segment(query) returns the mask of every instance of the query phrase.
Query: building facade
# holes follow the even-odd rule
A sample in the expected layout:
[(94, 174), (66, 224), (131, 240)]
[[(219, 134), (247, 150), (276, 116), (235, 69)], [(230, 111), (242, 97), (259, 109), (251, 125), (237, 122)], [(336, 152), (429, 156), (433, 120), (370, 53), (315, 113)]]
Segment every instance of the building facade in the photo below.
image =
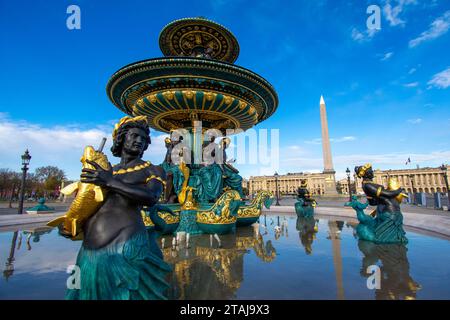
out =
[[(412, 193), (410, 192), (441, 193), (448, 193), (443, 170), (439, 167), (435, 168), (425, 167), (423, 168), (392, 170), (374, 170), (374, 182), (386, 186), (388, 181), (389, 177), (393, 177), (397, 179), (401, 187), (405, 188), (407, 192)], [(363, 192), (361, 185), (361, 179), (357, 178), (356, 188), (358, 193), (362, 194)], [(446, 165), (447, 172), (450, 172), (450, 166)]]
[[(349, 194), (349, 187), (348, 180), (349, 179), (345, 178), (340, 180), (337, 182), (337, 189), (338, 193), (343, 194)], [(355, 187), (354, 180), (351, 180), (350, 183), (350, 187), (353, 194), (355, 191)]]
[[(296, 194), (297, 189), (299, 188), (302, 180), (306, 179), (308, 183), (308, 189), (312, 195), (324, 195), (326, 192), (327, 175), (322, 173), (289, 173), (285, 175), (279, 175), (277, 179), (280, 195), (287, 194)], [(248, 182), (249, 189), (249, 193), (252, 194), (260, 190), (265, 190), (273, 192), (274, 196), (276, 193), (276, 176), (251, 176)]]

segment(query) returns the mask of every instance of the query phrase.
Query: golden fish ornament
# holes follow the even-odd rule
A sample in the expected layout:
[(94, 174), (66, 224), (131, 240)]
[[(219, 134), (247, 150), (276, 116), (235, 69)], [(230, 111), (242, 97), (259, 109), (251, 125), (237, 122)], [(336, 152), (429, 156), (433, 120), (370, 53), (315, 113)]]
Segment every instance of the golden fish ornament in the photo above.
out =
[[(65, 195), (70, 195), (77, 191), (77, 194), (69, 209), (64, 215), (53, 220), (47, 223), (48, 226), (55, 227), (59, 226), (62, 222), (63, 233), (70, 234), (74, 237), (78, 234), (81, 227), (86, 220), (91, 216), (96, 213), (103, 203), (106, 196), (106, 190), (91, 183), (86, 183), (78, 181), (67, 186), (61, 190), (61, 193)], [(80, 160), (82, 163), (82, 169), (96, 169), (90, 164), (86, 162), (89, 160), (96, 163), (106, 170), (110, 170), (111, 167), (105, 154), (100, 151), (96, 151), (92, 146), (85, 147), (83, 155)]]
[[(401, 188), (401, 187), (398, 181), (395, 177), (390, 177), (388, 183), (388, 190), (392, 191), (393, 190), (397, 190)], [(409, 198), (409, 196), (403, 192), (402, 192), (398, 195), (397, 195), (395, 199), (396, 199), (398, 203), (402, 203), (403, 199), (405, 198)]]

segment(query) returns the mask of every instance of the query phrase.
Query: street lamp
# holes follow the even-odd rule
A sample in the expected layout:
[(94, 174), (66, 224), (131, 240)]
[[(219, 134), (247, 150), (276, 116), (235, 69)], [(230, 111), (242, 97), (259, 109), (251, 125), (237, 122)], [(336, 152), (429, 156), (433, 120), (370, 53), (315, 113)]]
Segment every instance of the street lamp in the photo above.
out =
[(409, 176), (411, 183), (412, 194), (413, 200), (413, 204), (416, 204), (415, 193), (414, 188), (415, 190), (414, 185), (414, 179), (413, 181), (414, 176), (415, 175), (411, 174)]
[(23, 172), (21, 186), (20, 200), (19, 205), (18, 214), (22, 214), (23, 208), (25, 189), (25, 187), (26, 175), (31, 158), (31, 156), (29, 153), (28, 148), (22, 156), (21, 155), (22, 161), (22, 166), (23, 164), (22, 170)]
[(444, 180), (446, 185), (448, 200), (448, 204), (449, 210), (450, 212), (450, 195), (449, 184), (448, 179), (447, 168), (443, 163), (440, 168), (443, 172), (444, 176)]
[(280, 206), (279, 199), (278, 181), (278, 174), (276, 171), (274, 175), (275, 176), (275, 180), (276, 196), (276, 204), (275, 204), (276, 206)]
[(351, 187), (350, 174), (351, 172), (349, 168), (347, 167), (346, 171), (347, 175), (348, 184), (349, 198), (350, 203), (352, 200), (352, 192)]

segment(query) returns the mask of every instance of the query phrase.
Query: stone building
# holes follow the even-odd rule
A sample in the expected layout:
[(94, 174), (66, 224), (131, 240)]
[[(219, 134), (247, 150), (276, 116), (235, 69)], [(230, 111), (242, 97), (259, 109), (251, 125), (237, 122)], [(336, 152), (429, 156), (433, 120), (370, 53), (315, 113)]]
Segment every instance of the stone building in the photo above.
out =
[[(338, 193), (343, 194), (349, 194), (349, 189), (348, 180), (349, 179), (345, 178), (340, 180), (337, 182), (337, 187)], [(354, 193), (355, 187), (354, 180), (352, 180), (350, 181), (350, 185), (352, 192), (353, 193)]]
[[(289, 173), (285, 175), (278, 175), (278, 183), (280, 194), (295, 194), (298, 187), (300, 187), (301, 180), (306, 179), (308, 182), (308, 188), (311, 194), (316, 195), (324, 195), (326, 192), (326, 176), (322, 173), (303, 173)], [(259, 190), (266, 190), (271, 191), (275, 196), (276, 190), (275, 176), (251, 176), (249, 180), (249, 190), (250, 194), (254, 193)]]

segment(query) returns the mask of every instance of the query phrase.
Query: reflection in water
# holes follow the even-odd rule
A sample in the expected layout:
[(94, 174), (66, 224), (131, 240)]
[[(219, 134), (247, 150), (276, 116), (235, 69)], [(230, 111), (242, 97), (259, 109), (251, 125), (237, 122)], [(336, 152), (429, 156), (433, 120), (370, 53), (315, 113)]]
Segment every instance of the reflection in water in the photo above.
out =
[(312, 252), (312, 246), (313, 242), (316, 238), (316, 234), (318, 231), (318, 227), (316, 224), (319, 220), (314, 219), (314, 217), (297, 217), (296, 225), (296, 229), (299, 231), (299, 235), (300, 241), (305, 250), (305, 253), (309, 256)]
[[(269, 262), (275, 259), (276, 251), (270, 240), (265, 242), (259, 231), (259, 225), (255, 223), (253, 227), (238, 228), (235, 234), (224, 235), (220, 237), (216, 235), (193, 237), (191, 238), (189, 247), (185, 246), (183, 241), (177, 241), (178, 245), (170, 247), (162, 247), (164, 260), (172, 264), (174, 269), (170, 279), (171, 285), (170, 299), (231, 299), (236, 297), (236, 291), (240, 286), (243, 280), (243, 273), (244, 255), (248, 254), (250, 249), (262, 262)], [(167, 236), (161, 239), (161, 243), (169, 241)]]
[(12, 238), (11, 243), (9, 255), (5, 264), (5, 268), (3, 272), (3, 277), (7, 280), (13, 275), (14, 271), (15, 252), (21, 248), (23, 236), (26, 236), (27, 241), (26, 242), (28, 251), (32, 249), (30, 242), (30, 240), (33, 236), (33, 242), (39, 242), (40, 236), (51, 232), (52, 228), (48, 227), (36, 227), (38, 228), (29, 229), (22, 231), (15, 231)]
[(376, 289), (375, 294), (375, 299), (390, 300), (411, 300), (416, 298), (416, 293), (421, 287), (418, 283), (413, 280), (410, 274), (409, 262), (407, 256), (407, 249), (405, 245), (401, 244), (376, 244), (366, 241), (358, 240), (358, 248), (364, 255), (362, 262), (361, 273), (362, 277), (368, 277), (371, 275), (366, 273), (367, 267), (373, 265), (380, 264), (381, 278), (381, 282), (380, 289)]
[(331, 239), (332, 242), (333, 260), (335, 272), (337, 289), (337, 299), (341, 300), (345, 299), (344, 295), (343, 278), (342, 274), (343, 272), (341, 250), (341, 239), (340, 235), (343, 227), (343, 221), (328, 221), (329, 231), (329, 235), (326, 239)]
[(15, 259), (14, 259), (16, 244), (17, 239), (18, 235), (18, 231), (15, 231), (11, 242), (9, 257), (8, 257), (3, 274), (4, 278), (7, 280), (13, 275), (14, 271), (14, 265), (13, 263)]
[[(352, 236), (353, 224), (309, 218), (297, 218), (295, 225), (293, 216), (269, 216), (260, 218), (260, 224), (256, 223), (249, 227), (238, 228), (235, 234), (221, 235), (202, 235), (191, 237), (187, 234), (180, 233), (176, 236), (165, 236), (159, 239), (165, 261), (173, 265), (174, 272), (170, 274), (170, 299), (279, 299), (307, 299), (311, 298), (338, 299), (379, 299), (450, 298), (447, 288), (449, 273), (445, 266), (450, 264), (449, 252), (450, 245), (448, 241), (417, 235), (412, 236), (407, 248), (402, 245), (377, 245), (369, 242), (357, 241)], [(46, 296), (60, 298), (64, 297), (66, 278), (66, 265), (57, 260), (62, 250), (76, 257), (79, 245), (57, 235), (56, 229), (49, 236), (50, 228), (37, 228), (1, 234), (5, 244), (1, 247), (0, 256), (4, 279), (0, 279), (0, 298), (41, 298)], [(381, 273), (381, 289), (373, 291), (366, 288), (367, 266), (379, 264)], [(288, 238), (288, 230), (295, 233), (295, 227), (299, 234), (299, 240), (295, 237)], [(50, 289), (46, 287), (50, 278), (59, 284)], [(407, 252), (415, 271), (420, 273), (411, 273)], [(441, 262), (438, 266), (432, 262), (439, 255)], [(420, 285), (411, 278), (420, 278)], [(278, 234), (274, 231), (276, 226), (280, 227)], [(34, 247), (31, 251), (26, 250), (29, 245)], [(27, 291), (22, 291), (24, 286), (30, 287)], [(7, 281), (12, 275), (15, 281)], [(293, 250), (306, 253), (297, 254)], [(74, 260), (66, 259), (70, 264)]]

